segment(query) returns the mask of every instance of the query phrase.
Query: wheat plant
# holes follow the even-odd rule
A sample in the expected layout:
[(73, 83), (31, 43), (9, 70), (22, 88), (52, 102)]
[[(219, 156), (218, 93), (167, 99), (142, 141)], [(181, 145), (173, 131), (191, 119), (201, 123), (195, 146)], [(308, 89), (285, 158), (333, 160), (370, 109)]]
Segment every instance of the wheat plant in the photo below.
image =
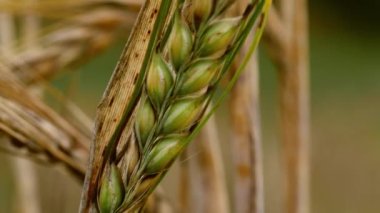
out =
[[(98, 166), (93, 158), (88, 172), (86, 183), (92, 185), (85, 186), (81, 210), (94, 212), (97, 208), (102, 212), (132, 212), (141, 210), (149, 195), (158, 184), (174, 161), (198, 132), (215, 108), (213, 102), (216, 98), (219, 90), (227, 92), (236, 80), (236, 76), (230, 83), (229, 87), (224, 89), (220, 87), (220, 82), (228, 69), (251, 29), (256, 26), (255, 38), (252, 47), (252, 52), (255, 48), (260, 37), (270, 1), (259, 1), (249, 4), (244, 13), (237, 17), (227, 17), (226, 12), (234, 1), (211, 1), (194, 0), (190, 1), (180, 1), (176, 4), (169, 5), (169, 2), (163, 2), (159, 10), (155, 9), (153, 14), (158, 13), (157, 23), (164, 14), (167, 21), (160, 21), (164, 24), (154, 26), (162, 26), (161, 34), (150, 30), (146, 33), (157, 36), (146, 54), (149, 61), (146, 71), (142, 66), (136, 91), (140, 91), (133, 96), (134, 101), (128, 103), (127, 109), (135, 108), (131, 111), (125, 111), (116, 131), (104, 149), (103, 160)], [(108, 105), (110, 106), (116, 101), (112, 98)], [(91, 166), (96, 169), (100, 173), (93, 172)], [(94, 157), (99, 159), (99, 155), (92, 153)], [(94, 184), (93, 180), (98, 180), (98, 184)], [(168, 17), (167, 13), (174, 15)], [(115, 87), (111, 82), (110, 86)], [(245, 66), (246, 62), (241, 65)]]

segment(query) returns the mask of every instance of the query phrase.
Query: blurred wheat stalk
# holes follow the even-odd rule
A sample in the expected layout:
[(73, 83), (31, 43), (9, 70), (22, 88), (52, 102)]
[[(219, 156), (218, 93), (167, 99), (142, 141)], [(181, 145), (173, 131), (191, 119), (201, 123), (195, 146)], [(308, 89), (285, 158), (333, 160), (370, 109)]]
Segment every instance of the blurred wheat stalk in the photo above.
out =
[[(85, 168), (90, 152), (89, 147), (92, 135), (92, 122), (73, 102), (62, 102), (69, 110), (69, 116), (60, 115), (44, 102), (42, 98), (30, 92), (37, 84), (51, 91), (48, 81), (61, 72), (81, 65), (109, 46), (121, 34), (126, 37), (125, 33), (132, 25), (142, 2), (137, 0), (115, 0), (50, 1), (42, 0), (37, 4), (32, 4), (25, 0), (17, 2), (5, 0), (0, 2), (0, 10), (21, 17), (33, 14), (56, 23), (38, 30), (34, 45), (23, 41), (22, 35), (19, 39), (5, 34), (1, 37), (8, 37), (0, 58), (0, 130), (11, 137), (11, 147), (1, 145), (1, 149), (41, 162), (48, 163), (59, 162), (82, 181), (85, 174)], [(149, 198), (147, 211), (169, 212), (173, 209), (183, 212), (211, 212), (264, 212), (263, 176), (258, 95), (258, 69), (257, 62), (253, 61), (238, 82), (237, 86), (232, 90), (229, 104), (231, 124), (230, 135), (230, 144), (233, 160), (232, 167), (234, 183), (233, 188), (234, 192), (230, 195), (227, 190), (225, 157), (221, 150), (220, 127), (215, 119), (211, 119), (200, 135), (195, 147), (195, 152), (201, 152), (189, 161), (185, 156), (181, 171), (181, 202), (173, 202), (169, 208), (162, 193)], [(306, 20), (305, 1), (295, 0), (286, 4), (281, 1), (272, 9), (265, 37), (273, 60), (281, 70), (281, 96), (282, 126), (287, 175), (285, 179), (287, 183), (286, 187), (287, 212), (308, 212), (308, 138), (307, 75)], [(121, 118), (113, 118), (112, 111), (98, 113), (98, 121), (107, 117), (112, 119), (99, 124), (114, 128)], [(250, 0), (236, 1), (234, 10), (228, 12), (241, 14)], [(124, 96), (116, 97), (113, 101), (126, 104), (129, 90)], [(136, 77), (125, 80), (130, 86), (136, 83)], [(194, 179), (193, 171), (200, 172), (200, 177)], [(136, 60), (142, 60), (143, 56), (135, 54)], [(242, 63), (243, 55), (237, 59), (237, 64)], [(99, 136), (107, 138), (112, 131), (109, 132)], [(200, 9), (207, 8), (206, 0)], [(130, 68), (137, 69), (133, 64), (129, 64)], [(128, 141), (123, 133), (124, 143)], [(133, 129), (130, 123), (126, 128)], [(99, 107), (105, 107), (104, 103)], [(242, 49), (247, 52), (247, 48)]]

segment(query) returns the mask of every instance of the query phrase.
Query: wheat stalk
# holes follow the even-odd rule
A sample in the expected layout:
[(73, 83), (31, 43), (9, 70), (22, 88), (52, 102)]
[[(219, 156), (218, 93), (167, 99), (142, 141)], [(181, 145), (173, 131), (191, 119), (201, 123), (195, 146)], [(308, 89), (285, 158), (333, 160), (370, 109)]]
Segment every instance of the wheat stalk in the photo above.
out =
[[(246, 72), (242, 73), (237, 83), (231, 91), (230, 96), (228, 112), (230, 119), (230, 135), (229, 140), (232, 153), (232, 168), (231, 172), (233, 180), (233, 212), (260, 213), (264, 213), (264, 190), (261, 139), (259, 103), (259, 70), (257, 56), (256, 54), (250, 61), (246, 68)], [(241, 11), (249, 1), (243, 0), (236, 5), (236, 11)], [(241, 56), (245, 55), (247, 51), (246, 45), (241, 51)], [(240, 60), (236, 60), (234, 65), (239, 66)], [(231, 71), (234, 72), (233, 68)]]
[(289, 1), (279, 0), (276, 8), (271, 11), (270, 20), (265, 37), (270, 57), (278, 69), (279, 83), (281, 140), (283, 147), (282, 151), (284, 166), (286, 173), (282, 178), (284, 179), (284, 212), (306, 213), (310, 212), (310, 130), (309, 84), (308, 33), (308, 19), (307, 0), (295, 0)]
[[(148, 196), (159, 182), (170, 166), (187, 145), (189, 137), (200, 120), (205, 113), (217, 84), (223, 75), (221, 71), (229, 45), (233, 45), (240, 28), (244, 23), (246, 17), (228, 18), (220, 18), (228, 7), (231, 1), (220, 1), (215, 4), (211, 1), (194, 0), (189, 4), (182, 4), (175, 13), (173, 23), (168, 31), (169, 35), (167, 44), (160, 48), (153, 54), (150, 66), (146, 78), (134, 125), (134, 130), (127, 143), (129, 147), (124, 152), (120, 152), (110, 159), (104, 173), (99, 190), (98, 204), (101, 212), (120, 212), (125, 211), (130, 212), (140, 209)], [(190, 19), (185, 18), (189, 13)]]
[(237, 212), (264, 213), (264, 205), (262, 155), (260, 132), (259, 104), (258, 99), (258, 67), (257, 60), (252, 60), (249, 66), (249, 71), (242, 74), (238, 84), (237, 83), (231, 93), (231, 98), (229, 104), (229, 115), (231, 119), (231, 135), (230, 140), (233, 153), (233, 157), (234, 199), (234, 210)]
[[(191, 189), (194, 202), (189, 209), (189, 212), (212, 212), (227, 213), (231, 210), (229, 195), (227, 190), (226, 175), (225, 170), (226, 166), (223, 160), (221, 138), (218, 131), (219, 127), (218, 122), (215, 115), (209, 119), (207, 123), (203, 128), (198, 137), (194, 142), (193, 152), (199, 153), (195, 157), (195, 167), (190, 175), (192, 183)], [(193, 172), (200, 174), (194, 177)]]
[[(38, 176), (35, 165), (31, 162), (25, 159), (17, 158), (14, 161), (14, 177), (17, 182), (16, 186), (17, 191), (17, 195), (14, 199), (18, 204), (18, 208), (20, 213), (22, 212), (27, 213), (25, 212), (36, 213), (41, 212), (40, 201), (38, 194), (38, 186), (39, 188), (38, 180)], [(38, 36), (38, 31), (40, 27), (40, 22), (39, 18), (30, 13), (23, 17), (22, 30), (22, 42), (28, 45), (35, 46)], [(39, 89), (34, 87), (35, 93), (40, 94), (43, 92)], [(37, 3), (39, 0), (29, 0), (29, 2)]]
[[(18, 212), (26, 212), (27, 208), (31, 213), (39, 212), (40, 209), (38, 196), (36, 196), (38, 191), (37, 181), (37, 175), (34, 167), (32, 163), (24, 159), (18, 158), (14, 158), (12, 161), (12, 166), (13, 176), (15, 180), (15, 196), (12, 200), (17, 201), (17, 208)], [(0, 16), (0, 36), (1, 54), (13, 54), (13, 50), (11, 44), (16, 34), (15, 31), (14, 21), (14, 17), (10, 14), (6, 13), (1, 13)], [(28, 38), (27, 42), (33, 42), (34, 33), (37, 28), (35, 24), (37, 22), (34, 18), (34, 23), (28, 22), (34, 26), (29, 25), (30, 27), (26, 28), (24, 24), (24, 28), (28, 33)], [(5, 144), (10, 143), (10, 138), (2, 135), (0, 137), (0, 143)], [(33, 19), (31, 16), (26, 17), (26, 21), (29, 21)]]

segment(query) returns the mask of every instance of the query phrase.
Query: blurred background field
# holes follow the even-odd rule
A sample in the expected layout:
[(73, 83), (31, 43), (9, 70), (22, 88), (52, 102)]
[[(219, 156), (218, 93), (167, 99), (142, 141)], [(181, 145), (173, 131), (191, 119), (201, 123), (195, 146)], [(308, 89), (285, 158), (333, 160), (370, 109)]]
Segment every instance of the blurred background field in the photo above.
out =
[[(312, 213), (371, 213), (380, 212), (380, 43), (380, 2), (376, 1), (355, 1), (324, 1), (310, 1), (311, 18), (310, 22), (311, 88), (311, 104), (312, 164), (311, 168), (312, 198)], [(260, 58), (261, 102), (264, 150), (266, 202), (266, 213), (281, 213), (281, 163), (278, 124), (278, 103), (277, 99), (276, 74), (272, 66), (268, 61), (263, 47)], [(111, 49), (81, 68), (81, 72), (67, 73), (57, 78), (56, 85), (67, 92), (73, 90), (69, 85), (73, 85), (76, 92), (69, 95), (93, 117), (96, 107), (121, 52), (124, 41), (119, 41)], [(69, 176), (43, 166), (38, 167), (45, 172), (40, 181), (43, 212), (66, 213), (77, 211), (80, 194), (80, 185), (72, 180)], [(10, 212), (18, 202), (12, 198), (14, 189), (9, 162), (9, 155), (0, 153), (0, 212)]]

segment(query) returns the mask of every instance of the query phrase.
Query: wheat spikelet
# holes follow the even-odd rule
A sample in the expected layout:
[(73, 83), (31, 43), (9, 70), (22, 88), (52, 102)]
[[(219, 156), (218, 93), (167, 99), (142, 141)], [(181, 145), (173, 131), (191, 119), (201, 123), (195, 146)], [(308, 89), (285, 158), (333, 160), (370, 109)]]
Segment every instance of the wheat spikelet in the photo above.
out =
[[(220, 18), (222, 14), (230, 3), (222, 1), (217, 3), (211, 0), (207, 4), (202, 0), (196, 0), (187, 5), (182, 5), (176, 12), (168, 41), (163, 51), (154, 53), (151, 62), (145, 81), (145, 85), (136, 116), (134, 127), (134, 131), (128, 141), (128, 149), (124, 152), (119, 152), (117, 156), (122, 155), (121, 159), (110, 160), (110, 165), (106, 167), (105, 174), (99, 189), (98, 205), (103, 212), (133, 212), (141, 208), (147, 197), (159, 182), (169, 167), (186, 146), (188, 137), (201, 118), (210, 103), (210, 95), (221, 76), (220, 69), (223, 63), (224, 57), (229, 45), (233, 44), (242, 20), (242, 17), (230, 18)], [(123, 187), (124, 193), (115, 193), (111, 196), (102, 196), (104, 191), (111, 190), (108, 176), (112, 175), (111, 168), (115, 168), (116, 164), (123, 175), (116, 174), (119, 184), (113, 184)], [(185, 18), (185, 12), (193, 14), (190, 20)], [(115, 200), (124, 200), (118, 205), (113, 205)], [(189, 12), (189, 8), (194, 11)]]

